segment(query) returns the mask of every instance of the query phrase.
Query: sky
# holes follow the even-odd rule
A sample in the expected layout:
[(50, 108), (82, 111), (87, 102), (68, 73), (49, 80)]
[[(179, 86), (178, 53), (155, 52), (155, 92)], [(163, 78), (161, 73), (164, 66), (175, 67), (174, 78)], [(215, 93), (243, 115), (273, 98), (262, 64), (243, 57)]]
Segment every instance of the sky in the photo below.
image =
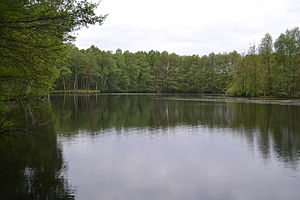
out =
[(77, 39), (74, 44), (81, 49), (94, 45), (103, 50), (114, 51), (119, 48), (123, 50), (128, 50), (132, 52), (153, 50), (173, 52), (182, 55), (205, 55), (212, 52), (217, 53), (223, 53), (235, 50), (241, 53), (247, 52), (250, 45), (254, 44), (258, 45), (263, 37), (267, 32), (271, 34), (274, 40), (287, 29), (291, 29), (300, 26), (300, 4), (299, 0), (102, 0), (97, 10), (97, 14), (109, 14), (102, 26), (91, 26), (87, 29), (85, 28), (77, 32)]

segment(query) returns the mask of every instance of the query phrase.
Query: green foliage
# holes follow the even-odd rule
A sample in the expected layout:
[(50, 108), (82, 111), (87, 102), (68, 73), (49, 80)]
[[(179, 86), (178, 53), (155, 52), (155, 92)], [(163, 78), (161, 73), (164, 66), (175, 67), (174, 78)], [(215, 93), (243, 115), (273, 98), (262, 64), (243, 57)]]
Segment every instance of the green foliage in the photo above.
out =
[(274, 89), (273, 81), (274, 83), (274, 68), (275, 62), (274, 64), (273, 45), (273, 41), (271, 35), (267, 33), (263, 39), (262, 38), (261, 43), (259, 47), (259, 52), (260, 56), (259, 56), (261, 67), (260, 72), (261, 70), (262, 79), (261, 83), (262, 85), (262, 89), (263, 93), (268, 95), (272, 95), (275, 93), (273, 87)]
[(225, 93), (229, 95), (248, 96), (274, 95), (281, 96), (296, 96), (300, 89), (300, 32), (298, 28), (288, 30), (277, 39), (274, 44), (270, 34), (265, 34), (257, 48), (253, 44), (246, 55), (240, 54), (235, 51), (229, 53), (217, 54), (213, 53), (201, 57), (196, 55), (188, 56), (181, 56), (174, 53), (153, 51), (145, 52), (141, 51), (134, 53), (117, 49), (115, 53), (108, 51), (103, 51), (94, 46), (84, 50), (80, 50), (68, 42), (73, 40), (72, 31), (77, 30), (81, 27), (103, 22), (106, 16), (96, 16), (94, 12), (97, 5), (86, 1), (67, 0), (55, 1), (46, 0), (30, 1), (32, 0), (1, 2), (0, 7), (0, 59), (0, 79), (2, 83), (0, 87), (1, 99), (17, 98), (24, 96), (43, 95), (51, 89), (68, 91), (73, 90), (93, 90), (107, 92), (190, 92), (213, 93)]
[(97, 4), (91, 3), (87, 1), (65, 0), (58, 1), (48, 0), (11, 0), (9, 1), (1, 1), (0, 6), (0, 79), (2, 83), (0, 87), (1, 95), (7, 98), (13, 98), (17, 96), (39, 95), (44, 94), (53, 83), (57, 75), (60, 70), (60, 75), (65, 77), (68, 72), (67, 68), (59, 70), (61, 63), (61, 60), (64, 55), (64, 43), (73, 39), (72, 32), (90, 24), (102, 23), (106, 16), (96, 16), (95, 11)]
[(275, 69), (277, 73), (276, 80), (277, 83), (276, 88), (278, 93), (283, 94), (290, 96), (294, 96), (300, 88), (299, 89), (300, 73), (300, 32), (299, 28), (293, 28), (295, 29), (285, 31), (285, 34), (281, 34), (274, 44), (276, 52), (275, 51), (276, 63), (277, 64)]
[[(174, 53), (170, 54), (166, 51), (161, 53), (153, 51), (132, 53), (128, 51), (123, 51), (119, 49), (114, 53), (99, 50), (97, 47), (93, 46), (85, 50), (79, 50), (75, 47), (71, 45), (67, 46), (69, 58), (69, 63), (60, 68), (60, 74), (55, 89), (66, 90), (74, 89), (95, 90), (100, 90), (106, 92), (191, 92), (214, 93), (227, 93), (228, 95), (247, 96), (275, 95), (278, 96), (296, 96), (299, 92), (299, 56), (296, 50), (297, 45), (297, 28), (293, 31), (288, 31), (277, 39), (275, 43), (275, 52), (273, 48), (272, 36), (266, 34), (257, 48), (253, 44), (250, 48), (247, 55), (242, 55), (234, 51), (230, 53), (216, 54), (212, 53), (207, 56), (200, 57), (196, 55), (190, 56), (180, 56)], [(296, 44), (292, 45), (292, 40)], [(287, 50), (290, 48), (295, 50)]]
[[(273, 45), (273, 41), (271, 35), (267, 33), (261, 41), (258, 50), (259, 54), (257, 54), (253, 47), (252, 47), (247, 55), (243, 57), (239, 65), (235, 69), (233, 76), (233, 81), (226, 94), (233, 95), (256, 96), (266, 95), (285, 96), (293, 97), (294, 96), (298, 96), (300, 88), (300, 33), (299, 28), (293, 28), (295, 29), (288, 30), (283, 34), (280, 35)], [(275, 51), (272, 50), (274, 45)]]
[[(135, 53), (118, 49), (115, 53), (108, 51), (100, 51), (97, 47), (93, 46), (85, 50), (79, 50), (75, 47), (69, 45), (68, 48), (70, 57), (69, 62), (66, 66), (69, 66), (68, 70), (63, 66), (57, 81), (55, 88), (59, 90), (81, 89), (88, 90), (92, 89), (95, 90), (99, 89), (105, 92), (198, 92), (221, 93), (226, 91), (228, 85), (232, 80), (232, 71), (237, 62), (240, 57), (237, 52), (218, 54), (213, 54), (201, 57), (195, 55), (191, 56), (180, 56), (174, 53), (170, 54), (166, 51), (161, 53), (153, 51), (147, 52), (140, 51)], [(71, 86), (76, 85), (76, 87)]]

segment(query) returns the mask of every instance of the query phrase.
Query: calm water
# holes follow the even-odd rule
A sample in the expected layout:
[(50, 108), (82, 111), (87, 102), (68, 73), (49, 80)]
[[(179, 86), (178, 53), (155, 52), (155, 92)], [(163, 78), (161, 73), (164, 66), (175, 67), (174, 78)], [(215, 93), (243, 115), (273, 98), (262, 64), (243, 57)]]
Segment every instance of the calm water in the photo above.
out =
[(19, 106), (15, 116), (17, 126), (34, 130), (0, 136), (0, 199), (36, 199), (127, 200), (193, 199), (248, 200), (300, 200), (300, 107), (298, 101), (241, 99), (194, 95), (173, 95), (169, 96), (153, 95), (105, 95), (69, 96), (52, 96), (49, 101), (29, 102)]

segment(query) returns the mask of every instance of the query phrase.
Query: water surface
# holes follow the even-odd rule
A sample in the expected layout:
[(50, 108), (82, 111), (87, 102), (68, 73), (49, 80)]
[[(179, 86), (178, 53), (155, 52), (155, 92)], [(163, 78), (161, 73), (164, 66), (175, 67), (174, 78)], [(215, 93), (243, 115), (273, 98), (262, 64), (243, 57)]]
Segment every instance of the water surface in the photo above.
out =
[(137, 199), (182, 199), (263, 200), (298, 200), (300, 196), (300, 125), (299, 121), (300, 107), (297, 100), (267, 100), (226, 98), (218, 96), (184, 95), (134, 95), (85, 95), (51, 96), (50, 101), (30, 102), (20, 107), (16, 115), (20, 127), (34, 127), (32, 131), (2, 135), (0, 139), (0, 199), (106, 199), (110, 200)]

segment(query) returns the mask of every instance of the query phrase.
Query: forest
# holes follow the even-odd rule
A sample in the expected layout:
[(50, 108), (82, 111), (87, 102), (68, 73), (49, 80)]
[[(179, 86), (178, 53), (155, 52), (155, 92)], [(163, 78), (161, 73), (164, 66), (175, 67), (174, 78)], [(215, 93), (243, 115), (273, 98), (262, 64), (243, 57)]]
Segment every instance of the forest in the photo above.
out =
[(95, 14), (95, 10), (98, 5), (87, 1), (66, 0), (56, 1), (13, 0), (0, 3), (0, 78), (1, 82), (0, 89), (0, 99), (18, 99), (45, 95), (55, 91), (63, 92), (83, 90), (88, 91), (93, 90), (101, 92), (166, 92), (195, 93), (220, 93), (235, 96), (274, 96), (295, 97), (300, 95), (300, 32), (299, 28), (288, 29), (275, 40), (267, 32), (258, 46), (252, 45), (247, 53), (239, 53), (235, 51), (228, 53), (211, 53), (207, 55), (179, 55), (165, 51), (161, 52), (153, 50), (148, 52), (140, 51), (134, 53), (118, 49), (114, 52), (101, 50), (94, 45), (87, 49), (79, 49), (71, 43), (75, 38), (73, 32), (89, 25), (97, 24), (101, 25), (105, 19), (107, 15), (99, 16)]
[(228, 53), (212, 53), (202, 56), (197, 55), (181, 56), (174, 53), (151, 51), (147, 52), (143, 51), (139, 51), (135, 53), (118, 49), (114, 52), (100, 50), (94, 45), (89, 48), (84, 50), (80, 50), (70, 43), (66, 45), (67, 58), (64, 65), (58, 69), (58, 75), (53, 85), (53, 89), (58, 90), (98, 90), (101, 92), (157, 92), (210, 93), (221, 93), (236, 96), (299, 96), (300, 82), (300, 33), (299, 28), (294, 28), (282, 34), (273, 42), (272, 36), (266, 33), (257, 47), (254, 45), (250, 47), (247, 54), (239, 53), (235, 51)]

